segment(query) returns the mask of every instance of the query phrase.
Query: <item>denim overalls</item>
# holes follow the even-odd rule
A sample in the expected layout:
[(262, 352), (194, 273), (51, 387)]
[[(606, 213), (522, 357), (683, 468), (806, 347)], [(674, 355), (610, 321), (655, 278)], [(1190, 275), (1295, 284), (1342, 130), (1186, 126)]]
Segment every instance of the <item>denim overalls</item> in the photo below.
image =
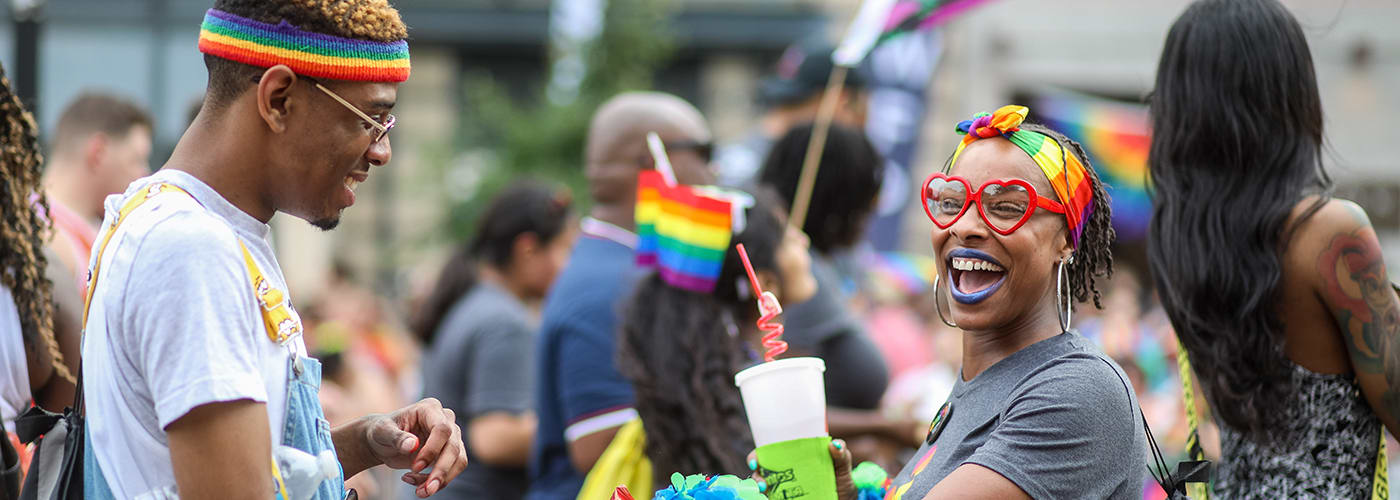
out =
[[(301, 334), (301, 324), (284, 293), (272, 287), (262, 274), (247, 249), (243, 247), (244, 260), (259, 304), (269, 340), (288, 346), (288, 370), (286, 394), (286, 414), (284, 419), (282, 444), (315, 455), (324, 450), (334, 450), (329, 423), (325, 418), (318, 397), (321, 375), (321, 363), (314, 358), (299, 355), (288, 344)], [(90, 500), (115, 500), (93, 451), (91, 438), (85, 425), (84, 468), (84, 497)], [(122, 208), (118, 218), (103, 238), (88, 290), (88, 303), (94, 288), (102, 252), (116, 228), (128, 214), (150, 197), (167, 192), (186, 194), (181, 188), (168, 184), (156, 184), (132, 197)], [(316, 500), (344, 500), (345, 494), (343, 473), (323, 482), (312, 498)], [(276, 484), (270, 485), (274, 499), (285, 500), (279, 473), (274, 462), (272, 466)], [(143, 492), (137, 499), (159, 500), (174, 497), (171, 491)]]

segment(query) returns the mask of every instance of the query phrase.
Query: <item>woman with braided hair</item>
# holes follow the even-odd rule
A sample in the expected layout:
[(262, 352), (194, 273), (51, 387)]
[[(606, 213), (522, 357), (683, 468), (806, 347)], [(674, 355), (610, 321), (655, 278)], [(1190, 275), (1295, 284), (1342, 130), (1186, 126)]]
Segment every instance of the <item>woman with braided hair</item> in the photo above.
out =
[[(68, 365), (56, 339), (52, 300), (53, 285), (47, 273), (51, 270), (45, 252), (45, 240), (49, 235), (49, 223), (42, 214), (47, 205), (40, 190), (40, 172), (41, 158), (35, 121), (12, 91), (4, 70), (0, 68), (0, 167), (0, 419), (6, 428), (32, 401), (49, 410), (58, 411), (73, 401), (74, 367)], [(77, 343), (73, 342), (67, 360), (76, 359)]]

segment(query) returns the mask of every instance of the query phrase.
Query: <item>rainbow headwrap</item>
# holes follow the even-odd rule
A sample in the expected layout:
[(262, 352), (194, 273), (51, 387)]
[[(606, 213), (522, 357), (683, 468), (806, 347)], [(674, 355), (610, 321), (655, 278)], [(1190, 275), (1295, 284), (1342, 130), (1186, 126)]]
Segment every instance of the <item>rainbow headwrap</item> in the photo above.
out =
[(639, 173), (637, 202), (635, 216), (639, 238), (636, 261), (640, 267), (656, 267), (661, 277), (671, 286), (701, 293), (713, 293), (734, 232), (743, 230), (745, 203), (730, 193), (707, 187), (677, 185), (669, 186), (658, 171), (646, 170)]
[(948, 165), (949, 170), (966, 146), (979, 139), (1000, 136), (1004, 137), (1028, 154), (1041, 169), (1052, 186), (1059, 200), (1066, 208), (1065, 215), (1072, 243), (1077, 249), (1085, 222), (1089, 220), (1093, 210), (1093, 198), (1092, 181), (1084, 166), (1077, 157), (1052, 138), (1040, 133), (1019, 128), (1029, 111), (1026, 106), (1006, 105), (991, 113), (982, 112), (957, 124), (957, 132), (964, 135)]
[(208, 9), (202, 25), (198, 44), (199, 52), (242, 63), (265, 68), (283, 64), (299, 74), (316, 78), (365, 82), (403, 82), (409, 77), (410, 69), (408, 46), (406, 41), (378, 42), (337, 37), (303, 30), (284, 21), (276, 25), (257, 21), (214, 9)]

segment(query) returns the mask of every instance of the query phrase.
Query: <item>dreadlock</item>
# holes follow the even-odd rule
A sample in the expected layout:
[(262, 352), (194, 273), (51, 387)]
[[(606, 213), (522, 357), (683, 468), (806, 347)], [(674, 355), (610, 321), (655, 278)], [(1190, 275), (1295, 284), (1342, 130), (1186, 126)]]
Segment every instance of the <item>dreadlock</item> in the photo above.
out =
[(1071, 290), (1071, 295), (1076, 302), (1085, 302), (1092, 296), (1095, 307), (1102, 310), (1101, 294), (1096, 285), (1096, 277), (1111, 277), (1113, 270), (1112, 247), (1116, 238), (1116, 233), (1111, 224), (1111, 214), (1110, 199), (1098, 175), (1081, 145), (1063, 134), (1040, 124), (1026, 123), (1020, 128), (1043, 134), (1053, 139), (1065, 150), (1075, 155), (1083, 165), (1091, 183), (1093, 195), (1091, 216), (1085, 223), (1078, 247), (1074, 250), (1073, 257), (1066, 270)]
[(658, 488), (669, 483), (670, 472), (681, 471), (710, 474), (741, 474), (747, 471), (744, 457), (754, 447), (734, 375), (750, 363), (742, 336), (737, 334), (737, 324), (751, 324), (758, 319), (753, 295), (738, 285), (747, 276), (733, 244), (744, 244), (755, 270), (777, 270), (776, 255), (784, 234), (775, 193), (761, 192), (754, 207), (748, 210), (746, 230), (735, 236), (725, 256), (714, 292), (706, 294), (671, 287), (656, 272), (641, 281), (622, 313), (616, 365), (634, 388), (637, 411), (645, 426), (646, 454), (652, 462)]
[[(346, 38), (383, 42), (399, 41), (407, 37), (407, 28), (400, 18), (398, 11), (385, 0), (217, 0), (214, 9), (274, 25), (284, 21), (304, 30)], [(207, 97), (209, 104), (215, 108), (223, 106), (247, 90), (264, 69), (206, 54), (204, 60), (209, 75)]]
[[(29, 346), (43, 345), (50, 355), (51, 364), (58, 375), (69, 382), (75, 382), (75, 377), (65, 364), (53, 331), (52, 302), (52, 284), (44, 275), (48, 263), (43, 251), (49, 224), (42, 214), (48, 211), (47, 200), (40, 189), (40, 169), (42, 159), (35, 120), (13, 93), (4, 69), (0, 67), (0, 139), (3, 149), (0, 159), (0, 264), (0, 283), (11, 291), (19, 314), (23, 341)], [(30, 200), (37, 195), (37, 201)]]

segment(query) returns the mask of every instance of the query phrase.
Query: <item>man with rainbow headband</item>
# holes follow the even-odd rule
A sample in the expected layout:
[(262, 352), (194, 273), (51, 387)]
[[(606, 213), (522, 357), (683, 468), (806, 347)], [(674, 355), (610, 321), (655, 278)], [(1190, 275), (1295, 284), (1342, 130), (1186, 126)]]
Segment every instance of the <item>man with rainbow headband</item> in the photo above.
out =
[(163, 169), (105, 200), (105, 218), (91, 261), (83, 350), (88, 447), (84, 464), (86, 498), (345, 499), (343, 478), (380, 464), (410, 471), (402, 477), (424, 498), (434, 494), (466, 468), (467, 459), (453, 413), (430, 398), (386, 415), (369, 415), (331, 429), (318, 402), (320, 363), (306, 355), (301, 323), (269, 241), (269, 219), (279, 210), (328, 230), (337, 225), (341, 211), (355, 202), (355, 188), (392, 156), (388, 137), (398, 84), (410, 76), (405, 28), (396, 11), (383, 0), (219, 0), (204, 18), (198, 45), (208, 69), (208, 89), (201, 109)]

